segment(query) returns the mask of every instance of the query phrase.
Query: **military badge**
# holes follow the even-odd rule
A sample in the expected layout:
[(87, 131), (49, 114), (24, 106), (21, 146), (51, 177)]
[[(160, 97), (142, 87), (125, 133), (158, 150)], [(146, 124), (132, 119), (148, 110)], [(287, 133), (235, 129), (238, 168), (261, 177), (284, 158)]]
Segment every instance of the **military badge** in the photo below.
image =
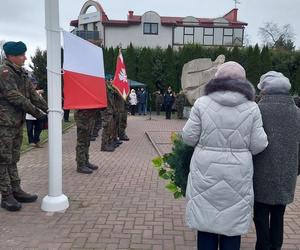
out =
[(3, 68), (1, 72), (1, 76), (3, 79), (7, 79), (9, 75), (9, 70), (5, 68)]

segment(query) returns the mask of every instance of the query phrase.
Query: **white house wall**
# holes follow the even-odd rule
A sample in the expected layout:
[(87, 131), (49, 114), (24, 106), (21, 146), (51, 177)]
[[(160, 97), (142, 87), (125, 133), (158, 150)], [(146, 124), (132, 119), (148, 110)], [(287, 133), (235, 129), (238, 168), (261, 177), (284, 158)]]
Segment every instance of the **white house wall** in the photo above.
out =
[(131, 44), (137, 47), (148, 47), (153, 48), (157, 47), (166, 48), (170, 45), (172, 45), (172, 27), (158, 25), (158, 35), (149, 35), (144, 34), (143, 29), (143, 23), (139, 25), (130, 26), (125, 28), (123, 27), (108, 27), (110, 26), (105, 27), (105, 47), (117, 47), (121, 42), (123, 49)]

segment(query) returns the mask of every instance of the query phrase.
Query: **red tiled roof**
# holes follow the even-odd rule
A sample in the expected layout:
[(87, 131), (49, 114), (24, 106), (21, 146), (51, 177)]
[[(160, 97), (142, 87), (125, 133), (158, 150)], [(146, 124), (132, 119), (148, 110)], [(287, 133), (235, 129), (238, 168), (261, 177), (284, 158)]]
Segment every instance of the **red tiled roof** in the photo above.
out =
[[(105, 26), (126, 26), (140, 24), (141, 22), (141, 18), (142, 16), (137, 15), (133, 15), (133, 11), (129, 11), (129, 16), (128, 14), (127, 20), (109, 20), (101, 6), (102, 22)], [(229, 26), (233, 27), (237, 27), (247, 25), (247, 23), (238, 21), (237, 18), (237, 13), (238, 9), (232, 9), (232, 10), (223, 16), (229, 23)], [(183, 19), (186, 17), (177, 17), (161, 16), (161, 24), (164, 25), (168, 26), (177, 25), (183, 25)], [(203, 26), (212, 25), (214, 22), (214, 18), (196, 18), (201, 26)], [(78, 20), (73, 20), (70, 22), (70, 26), (78, 27)]]

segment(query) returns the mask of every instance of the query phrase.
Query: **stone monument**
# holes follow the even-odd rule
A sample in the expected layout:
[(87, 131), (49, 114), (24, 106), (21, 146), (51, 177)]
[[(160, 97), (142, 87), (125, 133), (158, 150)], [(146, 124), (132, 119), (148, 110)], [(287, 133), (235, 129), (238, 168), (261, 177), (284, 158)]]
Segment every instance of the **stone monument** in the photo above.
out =
[(204, 94), (204, 88), (207, 83), (213, 78), (217, 70), (218, 66), (225, 62), (225, 56), (220, 54), (214, 62), (209, 58), (201, 58), (193, 60), (185, 64), (184, 65), (182, 70), (181, 85), (186, 97), (191, 105), (193, 105), (197, 98), (198, 98)]

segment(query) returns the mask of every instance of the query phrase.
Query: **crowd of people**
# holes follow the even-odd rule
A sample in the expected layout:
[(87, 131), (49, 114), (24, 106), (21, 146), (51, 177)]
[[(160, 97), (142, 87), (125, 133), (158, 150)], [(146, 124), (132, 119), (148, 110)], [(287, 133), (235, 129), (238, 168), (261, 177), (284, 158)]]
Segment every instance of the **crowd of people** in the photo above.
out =
[[(284, 216), (286, 206), (293, 202), (297, 178), (299, 174), (300, 111), (290, 93), (291, 83), (281, 72), (271, 71), (261, 76), (257, 87), (260, 92), (260, 96), (255, 103), (255, 90), (252, 84), (247, 80), (245, 70), (240, 64), (231, 61), (223, 64), (219, 67), (214, 77), (205, 87), (205, 94), (196, 100), (182, 132), (183, 141), (195, 149), (191, 160), (186, 195), (187, 200), (186, 211), (186, 221), (189, 227), (196, 229), (198, 249), (205, 250), (215, 250), (219, 248), (225, 250), (240, 250), (241, 235), (246, 234), (251, 226), (251, 221), (254, 220), (257, 235), (256, 250), (281, 249), (283, 242)], [(48, 107), (40, 92), (22, 67), (26, 58), (25, 53), (27, 49), (23, 42), (6, 42), (3, 47), (6, 57), (4, 64), (0, 66), (0, 177), (1, 207), (9, 211), (19, 211), (22, 207), (21, 203), (34, 202), (38, 198), (36, 194), (29, 194), (22, 189), (17, 164), (20, 158), (20, 149), (22, 141), (23, 125), (26, 120), (29, 142), (38, 145), (39, 141), (40, 127), (35, 121), (43, 120), (47, 115)], [(76, 160), (78, 173), (90, 174), (99, 168), (89, 161), (89, 152), (90, 142), (96, 140), (102, 127), (101, 151), (112, 152), (124, 141), (130, 140), (126, 134), (127, 118), (126, 100), (112, 87), (112, 81), (107, 81), (108, 106), (104, 109), (86, 109), (76, 110), (74, 116), (77, 128)], [(183, 119), (183, 108), (186, 103), (186, 99), (182, 90), (176, 95), (169, 86), (163, 94), (161, 90), (154, 92), (156, 112), (159, 116), (163, 106), (166, 114), (166, 119), (170, 119), (175, 104), (179, 119)], [(132, 89), (129, 96), (130, 110), (131, 114), (147, 115), (147, 93), (145, 89), (136, 90)]]
[[(188, 104), (185, 96), (182, 90), (177, 94), (176, 94), (169, 85), (165, 92), (158, 90), (153, 93), (156, 115), (160, 115), (161, 111), (164, 110), (165, 112), (166, 119), (171, 119), (171, 114), (176, 110), (178, 119), (184, 119), (183, 114), (184, 106)], [(138, 89), (132, 89), (128, 97), (129, 109), (131, 115), (135, 115), (137, 111), (139, 115), (147, 115), (147, 106), (151, 107), (152, 103), (148, 105), (148, 98), (147, 93), (144, 88)]]

